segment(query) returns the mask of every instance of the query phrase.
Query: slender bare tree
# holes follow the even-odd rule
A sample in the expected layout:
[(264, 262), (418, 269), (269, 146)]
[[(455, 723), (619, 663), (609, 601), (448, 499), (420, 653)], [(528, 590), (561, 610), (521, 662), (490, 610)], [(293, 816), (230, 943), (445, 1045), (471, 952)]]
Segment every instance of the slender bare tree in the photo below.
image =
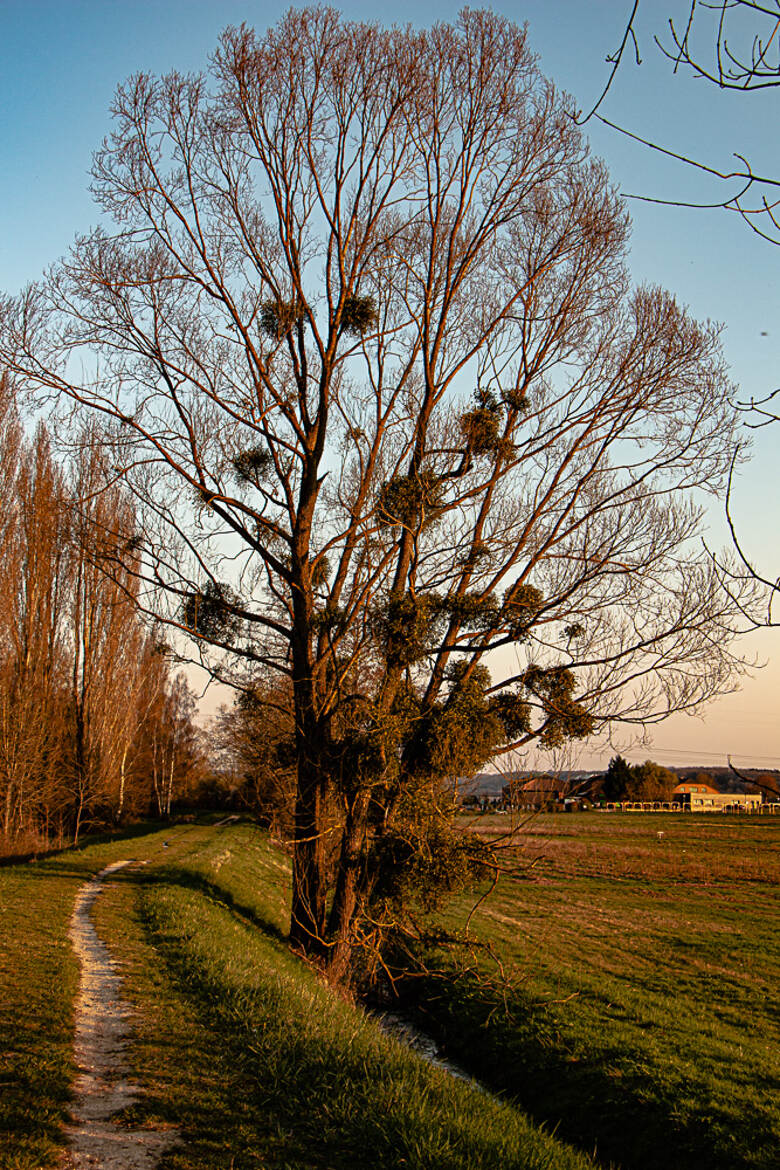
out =
[(33, 441), (24, 445), (17, 430), (10, 443), (18, 443), (15, 474), (8, 486), (6, 516), (11, 520), (6, 531), (3, 570), (5, 648), (0, 689), (0, 786), (4, 793), (3, 832), (7, 838), (33, 828), (40, 829), (55, 812), (62, 812), (65, 799), (62, 759), (64, 712), (62, 686), (65, 661), (61, 622), (67, 582), (67, 549), (62, 523), (63, 477), (52, 458), (47, 430), (40, 424)]
[[(32, 440), (26, 439), (5, 384), (0, 389), (0, 486), (4, 502), (0, 533), (0, 836), (6, 845), (79, 835), (84, 822), (103, 823), (119, 818), (126, 807), (145, 814), (154, 807), (152, 782), (143, 775), (150, 740), (176, 736), (178, 764), (167, 772), (168, 796), (172, 795), (171, 776), (178, 780), (188, 767), (186, 747), (193, 728), (180, 683), (171, 689), (169, 661), (154, 635), (144, 628), (134, 601), (138, 586), (126, 545), (133, 532), (133, 515), (125, 494), (105, 481), (94, 444), (77, 444), (77, 453), (65, 470), (55, 461), (46, 427), (40, 424)], [(117, 544), (123, 547), (123, 562), (117, 556)]]
[(741, 614), (697, 540), (702, 494), (721, 490), (731, 457), (735, 426), (716, 328), (699, 325), (661, 289), (630, 289), (624, 264), (628, 219), (600, 163), (590, 158), (566, 100), (539, 74), (523, 30), (490, 13), (465, 10), (456, 23), (421, 32), (347, 22), (328, 8), (293, 12), (260, 37), (245, 27), (223, 34), (209, 76), (136, 76), (116, 92), (114, 130), (95, 158), (94, 189), (107, 225), (84, 236), (46, 281), (3, 303), (0, 356), (25, 390), (54, 393), (104, 419), (107, 457), (135, 496), (139, 531), (133, 547), (142, 605), (189, 637), (215, 676), (248, 685), (257, 669), (283, 675), (293, 693), (297, 779), (291, 940), (340, 980), (349, 977), (358, 947), (379, 955), (407, 876), (437, 884), (437, 860), (448, 851), (446, 777), (474, 770), (496, 753), (533, 741), (548, 747), (621, 721), (639, 724), (696, 707), (733, 686), (742, 664), (731, 648)]
[(106, 483), (97, 449), (97, 435), (93, 428), (78, 437), (68, 491), (69, 535), (71, 558), (67, 621), (69, 640), (70, 677), (69, 698), (72, 734), (72, 769), (77, 795), (75, 834), (77, 839), (85, 812), (105, 819), (107, 806), (118, 812), (124, 800), (123, 772), (128, 735), (138, 730), (133, 700), (137, 690), (137, 676), (143, 673), (145, 634), (134, 602), (137, 588), (129, 552), (123, 554), (128, 564), (117, 557), (117, 545), (124, 547), (132, 539), (134, 515), (119, 487)]
[(172, 679), (168, 678), (167, 663), (160, 672), (161, 684), (158, 690), (155, 703), (147, 713), (145, 724), (148, 755), (146, 765), (151, 778), (156, 811), (160, 817), (170, 817), (174, 801), (189, 794), (190, 784), (201, 763), (201, 754), (194, 722), (195, 700), (183, 672)]

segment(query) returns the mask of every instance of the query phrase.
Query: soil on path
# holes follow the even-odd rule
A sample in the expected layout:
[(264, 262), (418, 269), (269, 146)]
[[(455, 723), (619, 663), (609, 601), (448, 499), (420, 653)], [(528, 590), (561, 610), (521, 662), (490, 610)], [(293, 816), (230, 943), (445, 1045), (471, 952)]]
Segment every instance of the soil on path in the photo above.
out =
[(69, 1147), (61, 1163), (62, 1170), (153, 1170), (163, 1152), (173, 1144), (177, 1132), (129, 1128), (113, 1117), (139, 1099), (139, 1087), (127, 1079), (124, 1057), (130, 1010), (121, 997), (121, 979), (114, 959), (95, 931), (90, 918), (90, 910), (108, 875), (132, 863), (126, 860), (114, 862), (79, 889), (72, 916), (69, 935), (81, 965), (80, 991), (76, 1009), (75, 1056), (80, 1072), (76, 1082), (71, 1124), (66, 1127)]

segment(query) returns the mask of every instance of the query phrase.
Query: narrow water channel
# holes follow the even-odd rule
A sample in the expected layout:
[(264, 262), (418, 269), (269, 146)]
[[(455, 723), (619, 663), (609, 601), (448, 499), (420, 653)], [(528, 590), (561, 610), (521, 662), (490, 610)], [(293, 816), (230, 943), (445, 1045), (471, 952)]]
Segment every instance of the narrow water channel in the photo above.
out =
[(445, 1057), (434, 1039), (420, 1029), (402, 1014), (390, 1011), (371, 1013), (382, 1030), (391, 1035), (419, 1054), (431, 1065), (444, 1071), (457, 1079), (467, 1082), (488, 1096), (494, 1097), (493, 1093), (458, 1065)]

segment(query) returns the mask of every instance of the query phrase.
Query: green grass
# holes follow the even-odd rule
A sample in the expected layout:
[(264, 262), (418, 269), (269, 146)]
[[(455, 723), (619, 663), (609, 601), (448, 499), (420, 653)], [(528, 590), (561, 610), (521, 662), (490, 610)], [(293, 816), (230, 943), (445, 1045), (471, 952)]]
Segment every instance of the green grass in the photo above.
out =
[[(151, 864), (118, 872), (94, 906), (98, 928), (124, 965), (125, 993), (139, 1009), (128, 1057), (146, 1096), (131, 1112), (137, 1122), (177, 1127), (179, 1141), (164, 1158), (161, 1170), (258, 1170), (262, 1167), (329, 1168), (585, 1167), (585, 1151), (632, 1170), (770, 1170), (779, 1147), (780, 1030), (773, 1004), (780, 970), (776, 892), (780, 869), (780, 821), (739, 818), (540, 816), (524, 834), (522, 855), (528, 878), (506, 881), (479, 913), (476, 928), (502, 952), (513, 984), (507, 1011), (500, 995), (472, 979), (427, 981), (417, 999), (417, 1012), (453, 1056), (517, 1105), (503, 1104), (431, 1067), (377, 1029), (371, 1018), (330, 994), (285, 948), (289, 876), (288, 861), (251, 825), (184, 825), (120, 840), (98, 842), (30, 864), (0, 867), (0, 1168), (28, 1170), (56, 1165), (74, 1071), (70, 1049), (78, 971), (67, 941), (67, 924), (78, 885), (115, 858), (133, 856)], [(478, 831), (504, 830), (507, 818), (482, 818)], [(529, 1123), (521, 1108), (556, 1132), (558, 1142)]]
[[(381, 1032), (367, 1015), (333, 996), (284, 946), (288, 876), (286, 860), (251, 826), (180, 826), (133, 842), (99, 846), (30, 866), (1, 870), (4, 909), (16, 924), (6, 943), (6, 1018), (49, 1011), (49, 1052), (39, 1051), (31, 1029), (21, 1062), (2, 1066), (17, 1085), (23, 1068), (31, 1071), (15, 1111), (7, 1109), (1, 1166), (21, 1170), (54, 1165), (72, 1070), (69, 1046), (76, 970), (64, 937), (75, 890), (85, 877), (117, 857), (148, 858), (151, 866), (118, 871), (95, 904), (96, 925), (124, 966), (125, 995), (138, 1007), (129, 1055), (131, 1073), (145, 1089), (145, 1098), (128, 1113), (137, 1122), (178, 1127), (178, 1143), (162, 1160), (162, 1170), (240, 1170), (264, 1167), (310, 1168), (539, 1168), (581, 1170), (592, 1163), (534, 1126), (518, 1111), (437, 1070)], [(46, 1109), (35, 1103), (50, 1062), (54, 1062)], [(44, 924), (46, 932), (38, 948), (28, 949), (29, 937)]]
[[(333, 996), (283, 945), (288, 876), (284, 861), (250, 825), (215, 830), (198, 848), (179, 851), (175, 842), (163, 865), (139, 874), (126, 873), (116, 884), (115, 901), (103, 899), (98, 923), (127, 966), (128, 989), (138, 1003), (156, 1006), (140, 1023), (132, 1056), (143, 1082), (154, 1085), (154, 1094), (134, 1113), (137, 1121), (152, 1116), (181, 1124), (184, 1146), (163, 1159), (165, 1170), (208, 1170), (219, 1167), (413, 1167), (440, 1168), (585, 1167), (588, 1162), (534, 1127), (516, 1110), (433, 1068), (387, 1036), (361, 1011)], [(164, 1019), (176, 1020), (176, 1029), (164, 1032)], [(153, 966), (149, 947), (166, 962)], [(140, 894), (131, 913), (133, 884)]]
[(78, 965), (67, 938), (68, 923), (77, 888), (94, 873), (120, 855), (143, 855), (148, 840), (134, 834), (135, 839), (96, 843), (87, 848), (56, 854), (39, 862), (0, 867), (0, 1167), (4, 1170), (20, 1170), (50, 1164), (60, 1149), (60, 1126), (68, 1104), (74, 1071), (72, 1058), (73, 1002), (78, 984)]
[[(475, 930), (493, 943), (509, 967), (513, 987), (507, 1012), (501, 996), (473, 978), (450, 983), (432, 979), (419, 992), (416, 1010), (451, 1055), (539, 1119), (556, 1124), (558, 1135), (633, 1170), (758, 1170), (775, 1166), (780, 1142), (780, 1025), (775, 1008), (780, 975), (777, 890), (780, 873), (780, 819), (615, 815), (540, 816), (525, 836), (522, 852), (530, 878), (506, 881), (475, 918)], [(504, 831), (506, 818), (480, 821), (480, 832)]]

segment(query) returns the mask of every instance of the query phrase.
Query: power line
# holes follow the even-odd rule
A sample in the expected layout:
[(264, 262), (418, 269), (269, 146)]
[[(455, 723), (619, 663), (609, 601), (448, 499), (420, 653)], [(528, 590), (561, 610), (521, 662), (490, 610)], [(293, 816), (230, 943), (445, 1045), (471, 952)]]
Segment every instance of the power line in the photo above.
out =
[[(646, 749), (633, 747), (624, 749), (626, 754), (630, 753), (634, 754), (645, 750), (653, 755), (670, 757), (691, 756), (705, 757), (713, 761), (722, 760), (725, 766), (729, 758), (739, 761), (754, 761), (761, 762), (765, 765), (771, 764), (780, 766), (780, 758), (767, 755), (754, 755), (738, 752), (715, 752), (691, 748), (661, 748), (648, 745)], [(591, 754), (601, 757), (615, 754), (619, 750), (613, 747), (608, 747), (601, 749), (591, 749)]]

